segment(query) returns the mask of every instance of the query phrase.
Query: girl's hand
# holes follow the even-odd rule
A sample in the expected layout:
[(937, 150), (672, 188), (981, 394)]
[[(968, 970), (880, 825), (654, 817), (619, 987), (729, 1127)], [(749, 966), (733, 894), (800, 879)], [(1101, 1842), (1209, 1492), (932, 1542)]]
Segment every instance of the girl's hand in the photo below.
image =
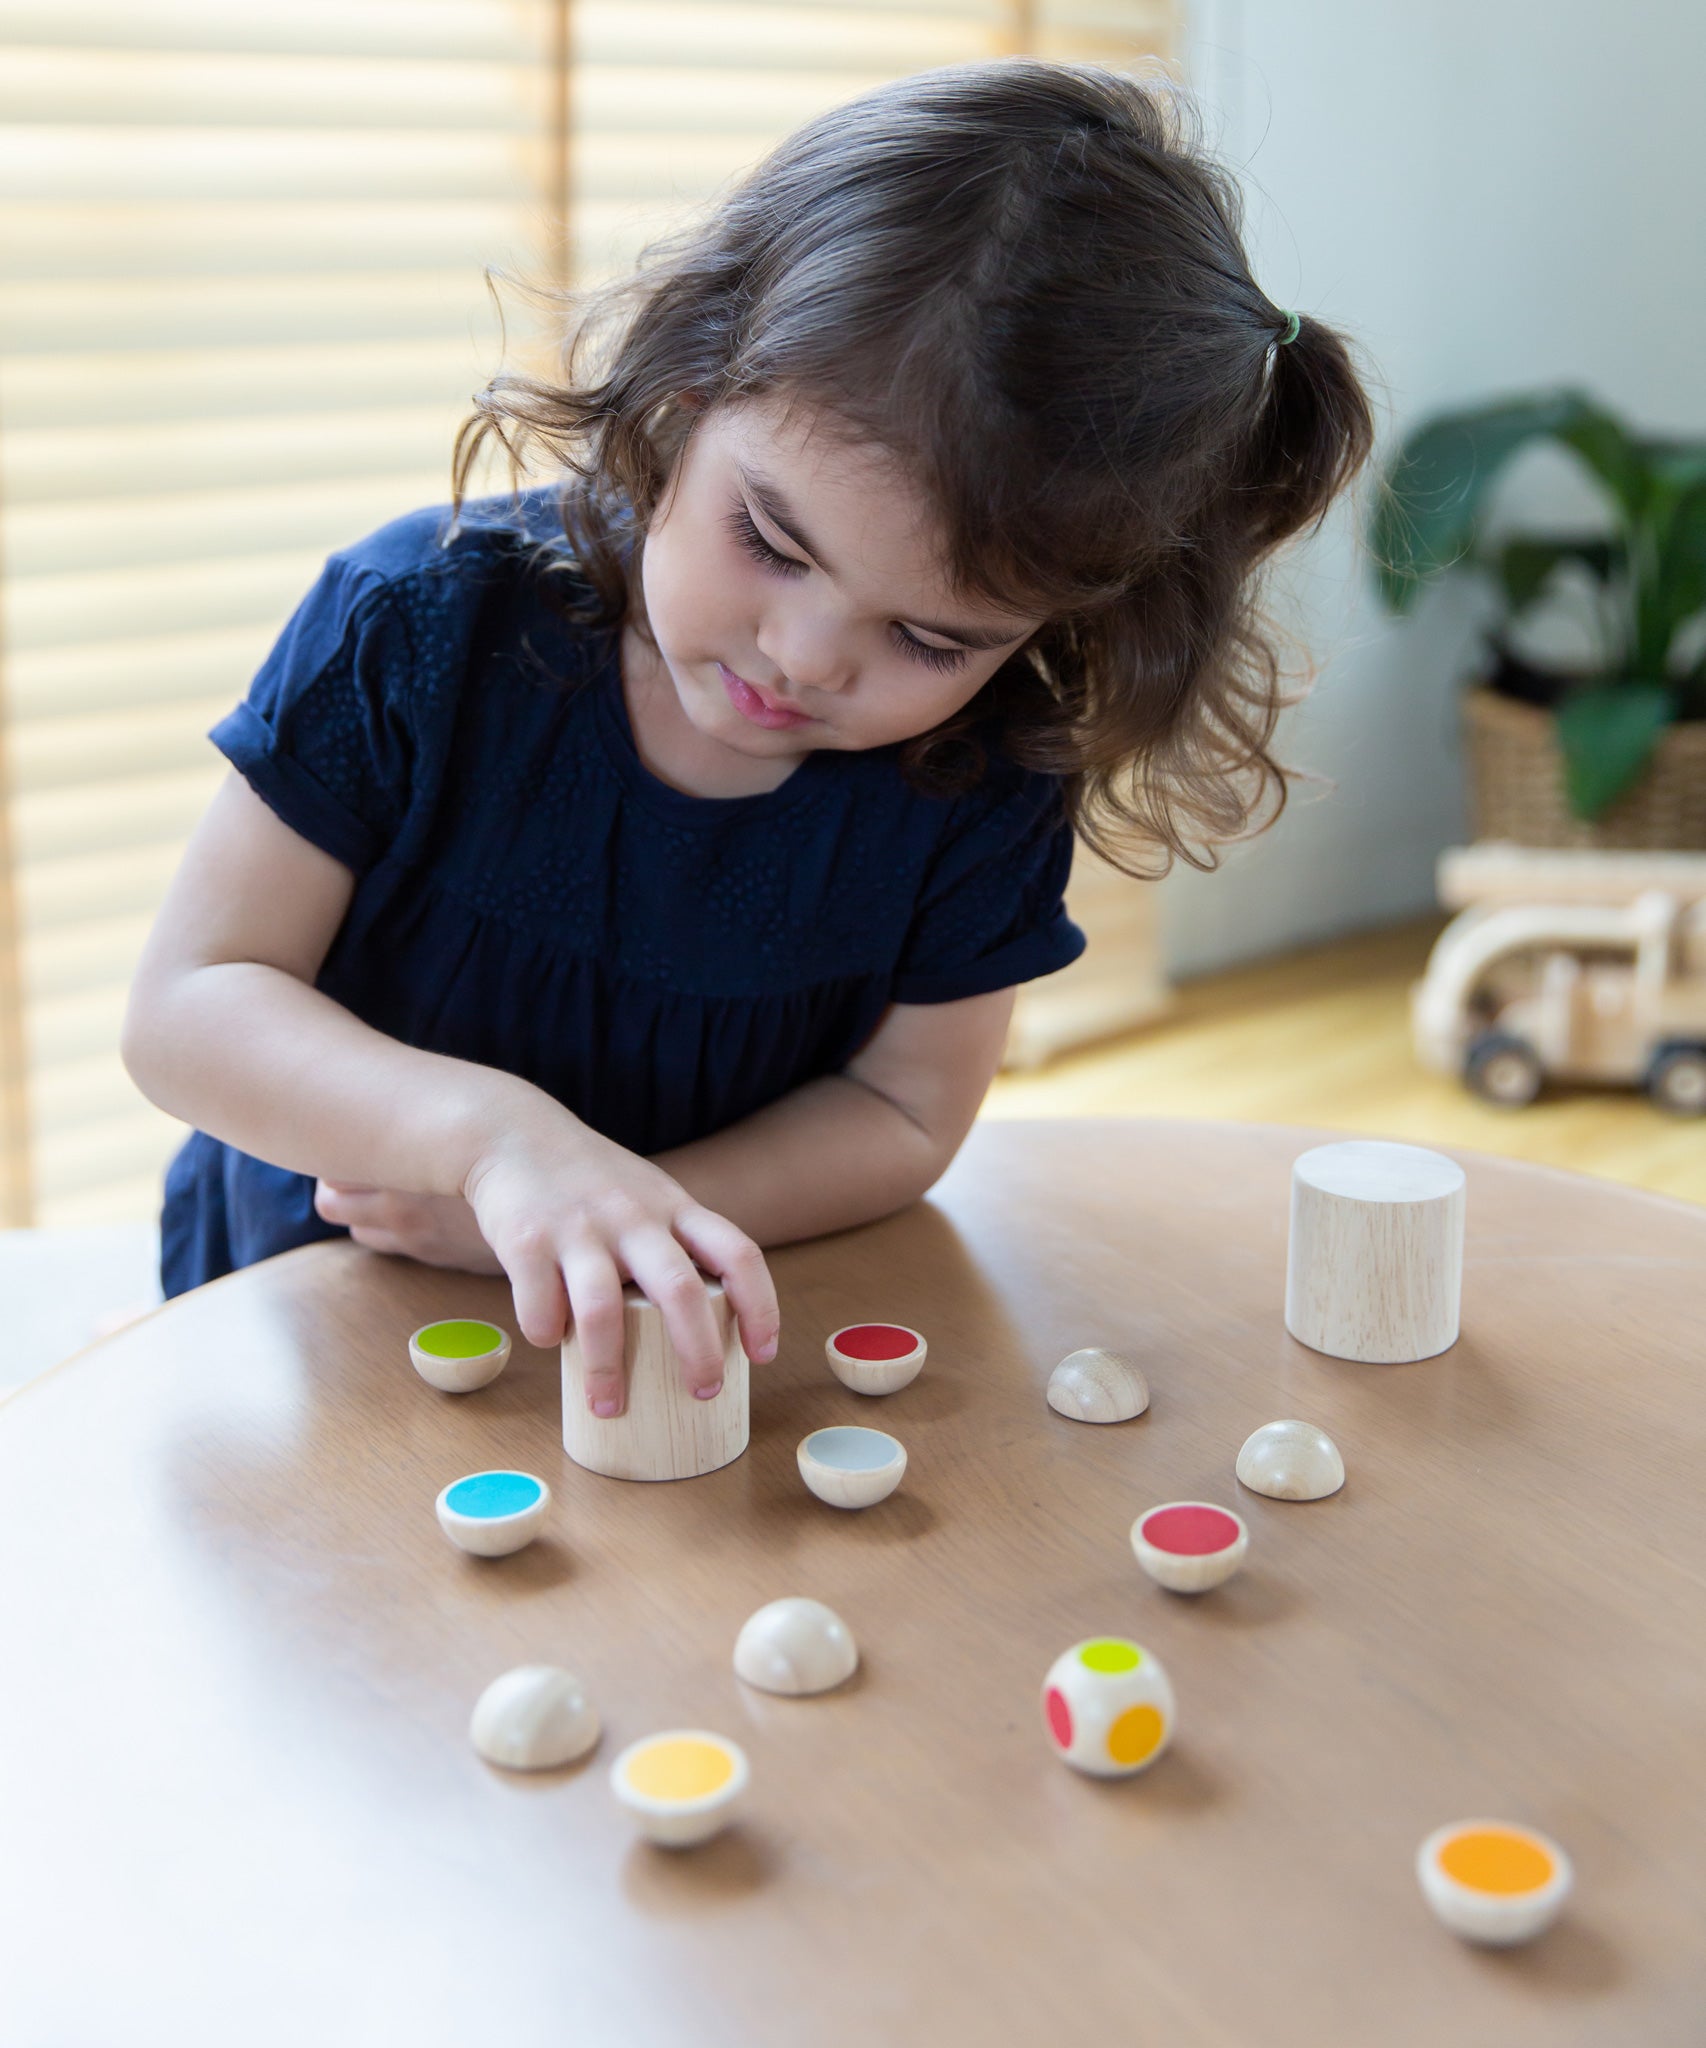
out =
[(314, 1208), (326, 1221), (347, 1226), (354, 1241), (377, 1251), (406, 1256), (426, 1264), (485, 1275), (500, 1275), (504, 1268), (481, 1233), (470, 1204), (460, 1196), (421, 1195), (321, 1181), (316, 1184)]
[(499, 1134), (477, 1158), (463, 1186), (481, 1235), (511, 1280), (519, 1326), (529, 1343), (558, 1345), (571, 1319), (581, 1336), (589, 1408), (600, 1416), (618, 1415), (625, 1404), (623, 1284), (631, 1278), (659, 1308), (691, 1393), (708, 1400), (722, 1388), (723, 1354), (701, 1268), (723, 1279), (747, 1356), (762, 1363), (776, 1356), (779, 1317), (775, 1289), (759, 1246), (732, 1222), (704, 1207), (667, 1173), (563, 1113), (560, 1120), (535, 1114)]

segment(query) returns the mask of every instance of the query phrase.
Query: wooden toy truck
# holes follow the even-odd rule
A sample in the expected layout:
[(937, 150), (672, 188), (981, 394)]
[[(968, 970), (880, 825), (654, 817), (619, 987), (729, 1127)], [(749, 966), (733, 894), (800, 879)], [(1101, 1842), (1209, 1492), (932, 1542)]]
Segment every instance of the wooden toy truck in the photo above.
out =
[(1446, 852), (1439, 865), (1440, 901), (1459, 912), (1438, 939), (1412, 998), (1413, 1039), (1422, 1064), (1461, 1077), (1488, 1100), (1511, 1107), (1528, 1104), (1548, 1078), (1642, 1085), (1658, 1105), (1678, 1115), (1706, 1115), (1706, 854), (1541, 850), (1489, 842)]

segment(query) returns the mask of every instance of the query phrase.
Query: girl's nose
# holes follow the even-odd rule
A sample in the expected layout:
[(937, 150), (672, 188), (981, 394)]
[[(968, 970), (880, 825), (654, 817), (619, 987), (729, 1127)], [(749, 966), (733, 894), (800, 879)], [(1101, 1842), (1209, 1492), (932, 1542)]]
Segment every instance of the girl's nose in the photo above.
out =
[(787, 679), (791, 689), (834, 694), (845, 688), (853, 678), (854, 664), (841, 635), (828, 621), (771, 618), (764, 622), (755, 638), (759, 651)]

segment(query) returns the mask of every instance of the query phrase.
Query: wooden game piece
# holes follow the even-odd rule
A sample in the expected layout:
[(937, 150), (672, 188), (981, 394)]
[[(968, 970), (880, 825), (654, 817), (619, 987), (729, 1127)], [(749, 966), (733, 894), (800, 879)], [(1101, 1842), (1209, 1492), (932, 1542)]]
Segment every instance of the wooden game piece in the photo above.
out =
[(1051, 1408), (1069, 1419), (1098, 1424), (1119, 1423), (1146, 1411), (1151, 1396), (1143, 1375), (1137, 1368), (1102, 1348), (1085, 1348), (1068, 1355), (1054, 1369), (1048, 1382), (1046, 1399)]
[(1125, 1638), (1107, 1637), (1082, 1641), (1061, 1655), (1050, 1668), (1043, 1685), (1044, 1725), (1060, 1757), (1081, 1771), (1103, 1777), (1130, 1775), (1147, 1767), (1161, 1755), (1172, 1737), (1176, 1713), (1174, 1694), (1165, 1670), (1153, 1654)]
[(792, 1597), (775, 1600), (755, 1612), (742, 1627), (734, 1651), (734, 1671), (747, 1683), (771, 1693), (796, 1696), (826, 1691), (844, 1682), (857, 1667), (858, 1654), (853, 1636), (841, 1618), (825, 1604), (808, 1598)]
[(463, 1394), (484, 1387), (496, 1379), (508, 1363), (511, 1352), (511, 1337), (497, 1325), (478, 1320), (462, 1319), (433, 1322), (415, 1331), (409, 1341), (410, 1359), (421, 1378), (440, 1391)]
[(1571, 1890), (1573, 1874), (1569, 1856), (1555, 1843), (1537, 1831), (1494, 1820), (1472, 1819), (1439, 1828), (1424, 1841), (1417, 1854), (1417, 1873), (1426, 1902), (1446, 1927), (1468, 1940), (1491, 1946), (1509, 1946), (1529, 1940), (1544, 1932), (1557, 1917)]
[(850, 1389), (863, 1395), (876, 1396), (892, 1393), (912, 1382), (920, 1373), (927, 1354), (926, 1339), (918, 1332), (905, 1326), (881, 1323), (863, 1323), (838, 1329), (826, 1341), (826, 1357), (835, 1376)]
[(679, 1730), (649, 1736), (627, 1746), (616, 1759), (611, 1770), (611, 1788), (649, 1841), (668, 1847), (690, 1846), (709, 1839), (731, 1821), (747, 1789), (750, 1774), (746, 1755), (735, 1742), (702, 1730)]
[(1440, 899), (1460, 913), (1439, 936), (1410, 1002), (1414, 1046), (1421, 1064), (1462, 1079), (1479, 1094), (1509, 1109), (1532, 1102), (1549, 1079), (1642, 1085), (1659, 1107), (1688, 1116), (1706, 1112), (1706, 854), (1589, 848), (1541, 849), (1486, 842), (1442, 854), (1438, 870)]
[(864, 1508), (888, 1497), (897, 1488), (906, 1469), (907, 1453), (898, 1440), (884, 1432), (850, 1425), (828, 1427), (809, 1434), (798, 1446), (797, 1459), (801, 1475), (812, 1493), (832, 1506), (850, 1509)]
[(1332, 1439), (1315, 1426), (1295, 1419), (1275, 1421), (1256, 1430), (1244, 1441), (1236, 1461), (1236, 1478), (1250, 1490), (1279, 1500), (1310, 1501), (1331, 1495), (1343, 1485), (1346, 1474), (1342, 1456)]
[(1154, 1508), (1133, 1522), (1130, 1534), (1133, 1551), (1146, 1574), (1172, 1592), (1196, 1594), (1220, 1585), (1240, 1567), (1248, 1547), (1248, 1531), (1239, 1516), (1217, 1505), (1198, 1502), (1173, 1502)]
[(723, 1347), (723, 1386), (711, 1400), (697, 1400), (685, 1386), (679, 1361), (658, 1308), (634, 1283), (624, 1287), (626, 1407), (617, 1417), (594, 1416), (586, 1400), (584, 1365), (578, 1333), (572, 1326), (562, 1349), (563, 1438), (568, 1455), (581, 1467), (606, 1476), (636, 1481), (661, 1481), (703, 1475), (727, 1465), (744, 1452), (749, 1442), (749, 1375), (734, 1312), (719, 1278), (704, 1282)]
[(475, 1556), (492, 1557), (509, 1555), (528, 1545), (538, 1534), (550, 1501), (549, 1487), (536, 1476), (516, 1471), (495, 1470), (468, 1475), (445, 1487), (437, 1497), (436, 1512), (441, 1528), (454, 1545)]
[(476, 1704), (470, 1723), (470, 1737), (477, 1752), (489, 1762), (513, 1770), (555, 1769), (588, 1753), (599, 1740), (600, 1722), (578, 1679), (563, 1669), (545, 1665), (528, 1665), (507, 1671), (487, 1686)]
[(1408, 1362), (1433, 1356), (1449, 1348), (1458, 1337), (1464, 1230), (1465, 1176), (1460, 1166), (1436, 1151), (1383, 1141), (1352, 1140), (1311, 1149), (1293, 1162), (1285, 1326), (1297, 1340), (1331, 1356), (1367, 1362)]

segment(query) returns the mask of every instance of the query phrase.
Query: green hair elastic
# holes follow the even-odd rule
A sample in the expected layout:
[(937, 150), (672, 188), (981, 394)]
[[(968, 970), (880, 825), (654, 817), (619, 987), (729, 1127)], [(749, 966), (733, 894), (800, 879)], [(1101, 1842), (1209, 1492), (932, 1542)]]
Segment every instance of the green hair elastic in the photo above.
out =
[(1300, 330), (1300, 317), (1297, 312), (1293, 311), (1287, 314), (1288, 326), (1279, 338), (1277, 345), (1284, 346), (1296, 339)]

